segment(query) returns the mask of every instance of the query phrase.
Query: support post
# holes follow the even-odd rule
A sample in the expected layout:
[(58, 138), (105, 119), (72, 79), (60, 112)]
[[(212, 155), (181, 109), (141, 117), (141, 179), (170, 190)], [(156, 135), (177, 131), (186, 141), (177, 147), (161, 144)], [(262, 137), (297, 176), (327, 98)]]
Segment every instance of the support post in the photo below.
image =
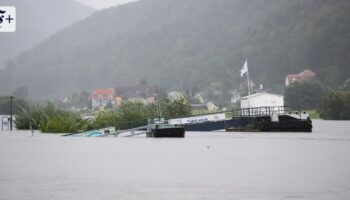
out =
[(16, 97), (10, 96), (10, 131), (12, 131), (13, 127), (13, 99)]

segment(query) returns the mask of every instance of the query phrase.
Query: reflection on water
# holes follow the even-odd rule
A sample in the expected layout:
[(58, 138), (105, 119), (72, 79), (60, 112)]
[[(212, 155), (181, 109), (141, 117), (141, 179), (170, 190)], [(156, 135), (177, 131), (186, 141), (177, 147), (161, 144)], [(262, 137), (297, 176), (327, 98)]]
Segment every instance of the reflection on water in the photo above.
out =
[(35, 133), (33, 137), (30, 132), (0, 132), (0, 199), (31, 199), (35, 200), (60, 199), (221, 199), (348, 199), (350, 192), (350, 122), (338, 121), (314, 121), (314, 133), (227, 133), (223, 132), (209, 133), (187, 133), (186, 139), (155, 139), (142, 137), (132, 138), (71, 138)]

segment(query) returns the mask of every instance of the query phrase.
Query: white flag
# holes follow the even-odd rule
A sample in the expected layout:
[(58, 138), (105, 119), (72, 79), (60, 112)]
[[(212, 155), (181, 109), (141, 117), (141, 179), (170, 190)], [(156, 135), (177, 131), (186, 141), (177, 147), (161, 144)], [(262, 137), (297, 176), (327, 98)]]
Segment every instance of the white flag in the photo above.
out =
[(243, 67), (240, 71), (241, 75), (242, 78), (244, 74), (248, 72), (248, 66), (247, 59)]

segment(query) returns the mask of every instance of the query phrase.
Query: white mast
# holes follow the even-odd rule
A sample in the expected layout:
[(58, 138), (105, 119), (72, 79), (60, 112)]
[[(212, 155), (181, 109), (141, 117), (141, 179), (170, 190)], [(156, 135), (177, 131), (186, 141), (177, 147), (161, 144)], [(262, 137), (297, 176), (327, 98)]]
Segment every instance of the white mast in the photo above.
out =
[(251, 94), (251, 87), (250, 89), (251, 85), (249, 77), (248, 62), (246, 58), (247, 73), (248, 87), (248, 96), (252, 95)]

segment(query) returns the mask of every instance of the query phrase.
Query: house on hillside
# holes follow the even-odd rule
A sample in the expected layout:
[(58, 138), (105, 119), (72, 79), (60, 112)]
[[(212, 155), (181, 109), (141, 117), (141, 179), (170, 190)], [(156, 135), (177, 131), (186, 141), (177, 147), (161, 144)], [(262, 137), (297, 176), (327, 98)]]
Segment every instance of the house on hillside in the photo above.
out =
[(291, 74), (287, 75), (285, 82), (285, 85), (288, 86), (293, 83), (299, 81), (301, 81), (312, 78), (316, 76), (316, 73), (310, 70), (307, 69), (303, 71), (298, 74)]
[(219, 107), (217, 106), (212, 102), (208, 102), (207, 105), (207, 110), (211, 112), (215, 112), (218, 111)]
[(58, 96), (60, 97), (56, 97), (54, 100), (56, 103), (65, 104), (70, 102), (70, 98), (66, 96)]
[(241, 98), (241, 96), (240, 91), (236, 90), (230, 90), (229, 93), (231, 96), (231, 101), (230, 99), (231, 104), (235, 104), (239, 102)]
[(205, 102), (203, 97), (201, 93), (196, 94), (193, 98), (193, 101), (194, 99), (197, 103), (201, 104), (205, 104), (203, 103)]
[(156, 102), (156, 98), (155, 96), (156, 90), (155, 86), (153, 86), (145, 84), (141, 84), (139, 85), (124, 87), (117, 87), (116, 92), (117, 90), (118, 95), (121, 97), (123, 102), (126, 101), (137, 102), (141, 102), (145, 104), (151, 104)]
[(170, 101), (173, 101), (183, 99), (185, 98), (185, 95), (183, 93), (175, 91), (172, 91), (168, 93), (167, 97), (168, 97)]
[(283, 107), (284, 105), (284, 98), (282, 95), (266, 93), (258, 93), (248, 96), (242, 97), (241, 100), (241, 108), (247, 108), (266, 107)]
[(114, 89), (98, 89), (94, 91), (90, 97), (92, 104), (92, 108), (95, 109), (104, 108), (108, 105), (112, 105), (110, 106), (115, 107), (117, 106), (117, 97), (116, 93)]
[(147, 104), (151, 104), (156, 102), (155, 97), (149, 97), (145, 95), (141, 94), (143, 93), (130, 91), (129, 92), (124, 94), (122, 98), (126, 100), (124, 101), (133, 102), (138, 102), (142, 103), (146, 105)]

